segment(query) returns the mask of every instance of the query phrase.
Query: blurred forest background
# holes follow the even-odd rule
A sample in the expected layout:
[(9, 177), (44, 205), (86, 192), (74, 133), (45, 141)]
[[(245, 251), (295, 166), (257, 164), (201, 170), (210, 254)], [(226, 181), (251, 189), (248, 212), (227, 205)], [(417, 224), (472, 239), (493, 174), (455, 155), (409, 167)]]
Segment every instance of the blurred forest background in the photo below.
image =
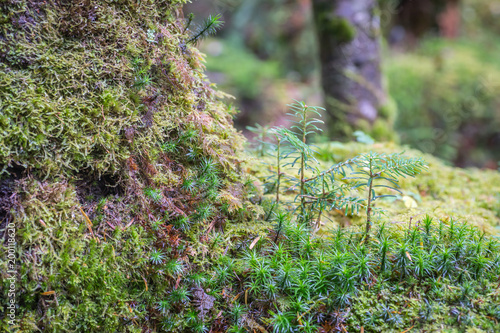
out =
[(286, 106), (292, 99), (303, 100), (312, 105), (326, 106), (326, 124), (324, 140), (353, 140), (358, 129), (378, 140), (393, 140), (435, 155), (455, 165), (497, 168), (500, 153), (500, 1), (482, 0), (325, 0), (195, 0), (184, 8), (185, 17), (193, 14), (192, 26), (198, 24), (211, 14), (221, 14), (226, 25), (214, 38), (203, 41), (199, 46), (206, 55), (209, 79), (235, 98), (234, 105), (240, 112), (235, 125), (250, 137), (254, 135), (245, 128), (257, 123), (261, 125), (286, 125)]

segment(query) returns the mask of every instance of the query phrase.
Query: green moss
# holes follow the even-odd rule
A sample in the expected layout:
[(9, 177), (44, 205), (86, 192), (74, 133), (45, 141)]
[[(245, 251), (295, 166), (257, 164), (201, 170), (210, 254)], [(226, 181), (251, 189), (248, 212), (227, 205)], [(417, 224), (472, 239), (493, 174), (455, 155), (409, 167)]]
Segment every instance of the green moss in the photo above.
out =
[[(247, 187), (240, 167), (242, 138), (232, 126), (233, 108), (226, 106), (224, 94), (215, 90), (204, 75), (203, 57), (198, 50), (185, 44), (189, 33), (184, 34), (183, 18), (177, 16), (184, 1), (151, 0), (97, 1), (80, 0), (64, 3), (54, 2), (18, 1), (0, 4), (1, 16), (5, 18), (0, 43), (0, 88), (2, 113), (0, 117), (0, 215), (8, 221), (15, 223), (18, 261), (17, 324), (12, 330), (33, 331), (133, 332), (157, 329), (166, 321), (176, 319), (175, 331), (188, 330), (184, 316), (196, 309), (196, 296), (192, 302), (175, 302), (172, 290), (190, 290), (193, 285), (187, 277), (200, 266), (207, 265), (223, 250), (210, 252), (210, 246), (219, 243), (212, 231), (249, 218), (253, 205), (245, 203)], [(0, 310), (4, 312), (8, 296), (6, 251), (1, 252), (2, 277)], [(196, 181), (202, 183), (194, 194), (183, 190), (182, 183), (191, 175), (196, 175)], [(167, 300), (175, 309), (175, 316), (158, 310), (158, 303)], [(150, 261), (151, 253), (158, 253), (165, 259), (163, 263)], [(0, 330), (7, 330), (8, 318), (2, 317)], [(13, 184), (6, 186), (9, 200), (4, 201), (4, 184)], [(206, 309), (208, 317), (212, 316), (215, 309)], [(203, 206), (206, 212), (200, 217)]]
[(357, 32), (356, 29), (346, 18), (338, 16), (334, 14), (334, 5), (324, 2), (322, 3), (316, 3), (313, 5), (319, 7), (314, 10), (316, 14), (315, 19), (317, 28), (326, 36), (330, 35), (333, 38), (339, 43), (348, 43), (352, 41), (355, 37)]
[(341, 43), (348, 43), (355, 39), (356, 33), (356, 29), (347, 19), (340, 17), (332, 17), (325, 21), (325, 25), (324, 29), (333, 36)]
[[(19, 256), (18, 277), (16, 294), (18, 327), (21, 331), (34, 332), (36, 328), (48, 331), (62, 331), (73, 330), (90, 332), (107, 331), (134, 331), (133, 325), (125, 324), (133, 318), (142, 317), (141, 310), (131, 303), (132, 298), (146, 305), (154, 300), (152, 292), (146, 292), (143, 278), (146, 268), (144, 258), (153, 245), (143, 228), (133, 225), (124, 229), (124, 225), (111, 229), (108, 224), (99, 227), (104, 229), (109, 238), (100, 240), (87, 232), (90, 227), (80, 209), (75, 187), (65, 182), (51, 183), (26, 180), (17, 183), (20, 204), (16, 209), (13, 222), (17, 233), (16, 252)], [(2, 260), (2, 294), (8, 289), (7, 280), (7, 261)], [(153, 285), (157, 293), (165, 293), (168, 287), (167, 283)], [(3, 321), (0, 327), (7, 331), (7, 322)], [(109, 201), (106, 208), (112, 209), (113, 201)]]
[[(363, 237), (364, 212), (350, 214), (346, 217), (339, 211), (326, 211), (317, 222), (321, 227), (311, 229), (301, 222), (299, 213), (286, 214), (298, 206), (298, 189), (293, 187), (283, 191), (280, 197), (281, 207), (275, 210), (273, 235), (255, 245), (255, 250), (246, 252), (238, 262), (240, 278), (247, 282), (250, 308), (259, 313), (260, 320), (274, 330), (297, 327), (315, 323), (328, 327), (332, 324), (323, 319), (333, 312), (337, 323), (341, 322), (347, 331), (400, 332), (410, 328), (416, 331), (446, 330), (451, 332), (474, 331), (495, 331), (499, 329), (498, 321), (491, 318), (500, 318), (496, 289), (499, 265), (498, 240), (500, 220), (495, 207), (500, 189), (500, 174), (496, 171), (452, 168), (436, 158), (414, 150), (407, 150), (404, 155), (423, 157), (429, 164), (429, 169), (414, 178), (400, 179), (401, 195), (387, 191), (378, 194), (397, 194), (394, 198), (380, 200), (375, 206), (385, 212), (378, 216), (373, 235), (368, 242)], [(384, 153), (400, 152), (404, 148), (394, 144), (338, 143), (317, 144), (318, 171), (369, 151)], [(269, 184), (264, 192), (264, 207), (269, 207), (274, 200), (273, 181), (268, 178), (274, 157), (269, 157), (264, 165), (261, 160), (253, 165), (256, 176)], [(284, 180), (296, 173), (297, 168), (282, 166), (281, 170)], [(274, 305), (276, 311), (267, 311), (259, 306), (263, 300)], [(349, 195), (357, 197), (364, 194), (351, 189)], [(278, 224), (279, 216), (288, 216), (283, 223)], [(351, 182), (344, 174), (338, 181)]]
[[(181, 52), (179, 45), (185, 37), (164, 25), (166, 17), (173, 17), (174, 6), (167, 1), (157, 4), (152, 1), (141, 2), (129, 1), (119, 4), (76, 2), (64, 7), (46, 4), (21, 3), (8, 9), (4, 6), (3, 11), (11, 14), (10, 23), (4, 26), (6, 33), (0, 44), (3, 59), (0, 83), (2, 89), (2, 131), (0, 137), (0, 153), (3, 173), (8, 164), (17, 163), (42, 175), (63, 173), (68, 174), (87, 168), (97, 175), (120, 172), (124, 161), (144, 147), (154, 146), (156, 141), (168, 139), (172, 129), (186, 122), (194, 107), (214, 116), (225, 112), (224, 107), (216, 98), (211, 87), (202, 85), (206, 77), (198, 70), (202, 67), (196, 49)], [(213, 147), (222, 155), (221, 145), (228, 145), (228, 138), (235, 136), (234, 131)], [(144, 24), (155, 27), (155, 40), (151, 42)], [(216, 122), (232, 132), (226, 124), (230, 118), (222, 114)], [(130, 144), (123, 144), (127, 139), (127, 130), (133, 131), (133, 140), (129, 140)], [(20, 24), (27, 18), (35, 20), (35, 24)], [(133, 20), (128, 19), (130, 14), (135, 15)], [(197, 94), (184, 92), (197, 90)], [(81, 24), (79, 17), (88, 24)]]
[[(266, 329), (278, 330), (284, 327), (291, 331), (308, 323), (331, 328), (331, 316), (348, 331), (358, 331), (379, 332), (400, 332), (412, 327), (415, 331), (449, 330), (450, 332), (472, 330), (496, 331), (499, 327), (498, 321), (491, 318), (499, 318), (496, 292), (498, 268), (498, 240), (483, 235), (475, 228), (453, 221), (436, 221), (429, 217), (424, 217), (422, 224), (400, 229), (394, 222), (376, 228), (372, 241), (360, 242), (361, 234), (357, 228), (339, 228), (325, 236), (316, 237), (303, 224), (287, 221), (283, 227), (281, 239), (277, 244), (269, 238), (258, 243), (253, 250), (248, 250), (236, 261), (235, 270), (239, 277), (236, 281), (245, 281), (247, 287), (243, 303), (252, 311), (256, 312), (261, 322), (267, 324)], [(478, 269), (477, 260), (478, 255), (490, 264)], [(262, 303), (273, 305), (274, 309), (263, 308)], [(228, 283), (222, 280), (219, 285)]]
[(317, 18), (317, 22), (318, 28), (322, 30), (324, 33), (329, 35), (333, 38), (339, 43), (345, 44), (351, 42), (355, 38), (357, 33), (356, 29), (347, 19), (340, 17), (331, 15), (327, 13), (320, 13)]
[[(17, 289), (17, 326), (10, 329), (21, 331), (135, 332), (158, 331), (188, 332), (211, 325), (214, 331), (223, 325), (243, 325), (269, 328), (278, 321), (259, 305), (259, 298), (288, 293), (270, 301), (280, 312), (295, 311), (293, 319), (306, 312), (291, 296), (310, 307), (311, 316), (323, 312), (333, 316), (330, 306), (316, 312), (315, 294), (304, 289), (290, 290), (259, 284), (250, 291), (247, 286), (255, 272), (243, 268), (247, 263), (231, 259), (250, 245), (267, 256), (275, 252), (267, 237), (273, 226), (269, 196), (260, 190), (267, 189), (242, 173), (241, 136), (231, 127), (234, 110), (223, 103), (223, 94), (212, 89), (203, 73), (202, 56), (196, 49), (186, 46), (181, 19), (175, 15), (183, 1), (75, 1), (62, 8), (57, 2), (18, 1), (0, 5), (6, 39), (0, 39), (2, 112), (0, 119), (0, 153), (3, 173), (0, 185), (2, 231), (7, 220), (16, 227)], [(402, 181), (403, 195), (392, 201), (379, 201), (379, 206), (388, 210), (387, 220), (394, 223), (389, 236), (396, 242), (407, 236), (404, 222), (432, 211), (447, 229), (453, 215), (492, 234), (498, 224), (498, 172), (453, 169), (426, 155), (432, 169), (415, 180)], [(335, 212), (329, 212), (333, 222), (324, 226), (316, 237), (298, 226), (288, 225), (284, 230), (291, 255), (274, 263), (277, 272), (285, 262), (300, 262), (306, 268), (322, 263), (315, 250), (335, 248), (321, 238), (334, 226), (360, 223), (364, 217), (359, 213), (346, 218)], [(319, 145), (318, 160), (325, 166), (371, 149), (383, 152), (401, 151), (400, 146), (327, 143)], [(399, 273), (395, 270), (391, 286), (380, 287), (382, 296), (393, 290), (397, 295), (388, 301), (390, 307), (400, 306), (405, 312), (404, 323), (411, 323), (423, 301), (413, 302), (402, 289), (392, 290)], [(355, 332), (375, 300), (375, 294), (361, 288), (347, 327)], [(9, 288), (5, 243), (0, 244), (1, 308), (4, 312)], [(355, 257), (366, 254), (362, 246), (350, 251), (357, 234), (355, 229), (348, 229), (341, 250), (356, 264)], [(248, 302), (256, 318), (234, 323), (234, 302)], [(488, 279), (478, 293), (487, 304), (497, 302)], [(250, 164), (248, 170), (264, 180), (270, 168), (259, 162), (258, 166)], [(485, 314), (496, 310), (477, 305), (478, 322), (488, 330)], [(447, 327), (457, 327), (456, 317), (440, 313)], [(454, 304), (460, 292), (446, 292), (446, 304)], [(302, 284), (311, 278), (305, 270), (294, 272)], [(291, 189), (282, 199), (292, 201), (296, 194)], [(0, 322), (1, 331), (9, 328), (6, 316)], [(475, 241), (480, 236), (475, 230), (469, 231)], [(419, 291), (420, 285), (412, 284), (413, 291)], [(400, 324), (382, 327), (399, 329)], [(329, 305), (339, 301), (332, 296)], [(467, 266), (476, 263), (466, 259)]]

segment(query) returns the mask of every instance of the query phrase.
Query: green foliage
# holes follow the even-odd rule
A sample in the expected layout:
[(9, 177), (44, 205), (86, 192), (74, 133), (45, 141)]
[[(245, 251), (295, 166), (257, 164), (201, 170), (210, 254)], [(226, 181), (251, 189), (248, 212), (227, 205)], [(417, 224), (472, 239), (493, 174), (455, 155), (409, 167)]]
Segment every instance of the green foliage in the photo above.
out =
[(157, 250), (153, 250), (155, 251), (151, 252), (150, 257), (151, 262), (156, 265), (162, 264), (165, 258), (164, 254), (163, 254)]
[(190, 293), (187, 289), (186, 287), (180, 287), (170, 292), (169, 299), (170, 299), (172, 303), (185, 303), (189, 302), (190, 298)]
[(184, 268), (184, 267), (181, 261), (177, 259), (171, 259), (166, 263), (164, 267), (166, 275), (176, 278), (183, 272)]
[(214, 16), (210, 15), (202, 24), (198, 29), (193, 32), (192, 37), (188, 41), (188, 43), (194, 44), (198, 43), (209, 36), (216, 34), (217, 31), (223, 27), (224, 21), (221, 20), (221, 13)]
[(246, 314), (246, 310), (244, 306), (238, 303), (236, 304), (235, 304), (231, 310), (231, 314), (233, 322), (237, 325), (240, 325), (242, 322), (243, 316)]
[(159, 302), (158, 303), (157, 309), (163, 313), (164, 313), (170, 309), (171, 308), (171, 304), (170, 303), (168, 300), (164, 300)]
[(273, 332), (276, 333), (282, 333), (289, 332), (293, 331), (292, 324), (291, 325), (293, 318), (293, 314), (289, 313), (285, 313), (279, 312), (275, 313), (272, 311), (270, 311), (270, 315), (272, 316), (271, 320), (271, 324), (273, 328)]
[(397, 104), (399, 114), (395, 126), (399, 133), (403, 143), (462, 166), (491, 164), (500, 159), (498, 152), (494, 147), (498, 135), (499, 121), (496, 110), (499, 100), (496, 92), (500, 86), (500, 68), (496, 60), (500, 45), (495, 37), (486, 39), (476, 36), (472, 39), (452, 41), (432, 38), (423, 40), (418, 49), (410, 54), (393, 54), (385, 66), (389, 84), (389, 92)]
[(297, 162), (299, 164), (298, 173), (300, 176), (299, 185), (300, 189), (301, 213), (305, 215), (305, 209), (306, 181), (305, 177), (306, 169), (310, 170), (314, 170), (312, 164), (317, 162), (314, 156), (315, 151), (307, 144), (308, 136), (317, 132), (322, 131), (315, 125), (324, 123), (316, 118), (310, 118), (311, 113), (317, 116), (321, 116), (318, 110), (323, 110), (322, 108), (309, 106), (302, 102), (298, 102), (289, 105), (291, 112), (287, 114), (292, 116), (292, 125), (290, 129), (282, 128), (274, 128), (275, 135), (286, 145), (282, 156), (278, 155), (278, 160), (283, 159), (290, 159), (290, 161), (282, 166), (285, 167), (290, 166), (293, 168)]
[(389, 196), (387, 195), (376, 195), (376, 188), (386, 188), (390, 190), (400, 192), (397, 188), (398, 186), (398, 177), (414, 176), (420, 173), (427, 166), (421, 158), (408, 158), (403, 156), (402, 153), (388, 155), (371, 152), (362, 155), (354, 161), (359, 169), (352, 173), (353, 177), (346, 177), (343, 179), (353, 179), (357, 181), (355, 187), (360, 188), (367, 188), (368, 196), (366, 203), (367, 212), (366, 235), (368, 236), (372, 225), (371, 216), (372, 207), (377, 199)]
[(153, 189), (148, 187), (143, 190), (145, 196), (152, 200), (152, 201), (156, 203), (160, 203), (163, 198), (163, 193), (162, 195), (161, 189)]
[[(388, 154), (399, 153), (404, 149), (406, 155), (412, 158), (423, 157), (430, 167), (417, 177), (407, 177), (399, 180), (401, 194), (386, 192), (380, 194), (397, 194), (393, 197), (380, 198), (376, 206), (384, 211), (384, 217), (394, 221), (401, 221), (420, 213), (433, 212), (439, 217), (445, 219), (451, 217), (463, 220), (489, 233), (495, 234), (498, 230), (499, 220), (496, 212), (498, 207), (496, 197), (500, 190), (500, 173), (494, 170), (465, 169), (452, 167), (439, 159), (419, 151), (401, 147), (392, 143), (379, 143), (370, 146), (354, 142), (348, 143), (331, 142), (318, 144), (318, 153), (316, 157), (320, 165), (320, 169), (327, 169), (333, 164), (353, 158), (360, 154), (364, 154), (374, 151), (381, 154)], [(346, 220), (338, 214), (333, 214), (332, 222), (326, 222), (324, 229), (334, 228)], [(363, 221), (363, 217), (359, 214), (349, 214), (349, 224), (360, 225)], [(259, 169), (258, 176), (262, 178), (268, 174), (267, 170)], [(271, 163), (271, 158), (267, 158), (266, 162)]]

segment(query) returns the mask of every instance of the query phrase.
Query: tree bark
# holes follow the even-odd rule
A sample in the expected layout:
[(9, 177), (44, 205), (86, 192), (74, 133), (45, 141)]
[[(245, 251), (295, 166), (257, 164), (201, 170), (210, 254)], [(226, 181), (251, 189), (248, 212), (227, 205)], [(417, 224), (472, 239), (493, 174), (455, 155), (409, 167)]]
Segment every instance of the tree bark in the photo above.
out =
[(377, 0), (313, 0), (313, 11), (319, 45), (322, 83), (328, 116), (327, 125), (331, 137), (350, 137), (355, 129), (360, 129), (380, 139), (388, 139), (393, 137), (392, 123), (394, 119), (395, 111), (388, 107), (387, 97), (382, 83), (380, 45), (381, 36)]
[(446, 3), (446, 7), (444, 11), (438, 15), (438, 22), (441, 36), (448, 39), (454, 39), (458, 37), (460, 32), (461, 15), (460, 8), (458, 0), (448, 0)]

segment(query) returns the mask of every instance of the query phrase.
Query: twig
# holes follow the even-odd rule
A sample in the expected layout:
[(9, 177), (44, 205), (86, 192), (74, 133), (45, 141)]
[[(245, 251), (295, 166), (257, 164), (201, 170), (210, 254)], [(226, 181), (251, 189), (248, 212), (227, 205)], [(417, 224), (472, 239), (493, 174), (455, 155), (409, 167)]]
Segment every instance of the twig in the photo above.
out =
[(86, 219), (87, 223), (87, 226), (92, 235), (93, 238), (99, 243), (100, 243), (99, 239), (97, 237), (96, 238), (92, 229), (92, 225), (93, 225), (91, 221), (87, 215), (80, 206), (79, 209), (83, 215)]

